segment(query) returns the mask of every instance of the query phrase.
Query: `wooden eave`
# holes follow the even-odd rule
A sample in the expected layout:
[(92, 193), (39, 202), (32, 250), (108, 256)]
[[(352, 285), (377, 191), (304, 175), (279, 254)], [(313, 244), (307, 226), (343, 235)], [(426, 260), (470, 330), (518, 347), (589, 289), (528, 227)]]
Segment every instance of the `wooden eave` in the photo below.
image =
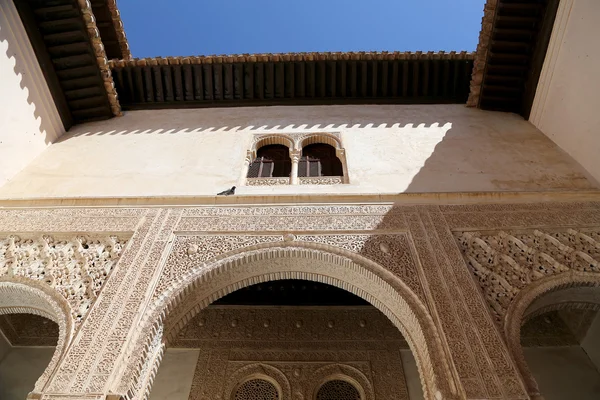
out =
[(131, 58), (131, 54), (118, 8), (115, 0), (91, 0), (91, 6), (106, 55), (107, 59), (127, 59)]
[(488, 0), (485, 6), (479, 43), (476, 53), (468, 105), (488, 110), (515, 112), (528, 119), (530, 112), (557, 11), (559, 0)]
[(116, 93), (111, 99), (110, 94), (112, 82), (101, 42), (96, 34), (94, 19), (90, 10), (82, 8), (78, 0), (14, 0), (18, 11), (48, 84), (61, 118), (66, 129), (76, 123), (109, 118), (121, 110), (116, 99)]
[(436, 53), (409, 53), (394, 52), (390, 53), (316, 53), (157, 58), (109, 61), (121, 105), (125, 110), (163, 108), (273, 105), (379, 104), (465, 103), (469, 92), (469, 85), (474, 55), (466, 52)]

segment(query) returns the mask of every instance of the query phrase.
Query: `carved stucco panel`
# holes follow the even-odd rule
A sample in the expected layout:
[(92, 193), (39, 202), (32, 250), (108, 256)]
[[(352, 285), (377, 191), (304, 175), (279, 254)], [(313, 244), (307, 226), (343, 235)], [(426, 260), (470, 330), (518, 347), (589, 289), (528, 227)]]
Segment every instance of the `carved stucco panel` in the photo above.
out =
[(481, 398), (487, 395), (469, 344), (469, 339), (461, 327), (460, 320), (462, 316), (455, 310), (455, 303), (449, 291), (440, 263), (436, 256), (435, 243), (431, 243), (431, 239), (420, 215), (415, 213), (408, 216), (411, 234), (426, 277), (431, 298), (434, 304), (433, 311), (438, 318), (443, 329), (445, 338), (449, 347), (446, 351), (450, 352), (454, 361), (454, 366), (468, 398)]
[(489, 395), (497, 397), (522, 398), (526, 395), (522, 382), (510, 359), (510, 357), (498, 331), (495, 327), (477, 289), (472, 280), (449, 228), (440, 212), (434, 209), (427, 214), (439, 248), (443, 249), (441, 261), (447, 266), (444, 271), (453, 271), (446, 276), (454, 297), (457, 308), (462, 316), (461, 324), (467, 336), (471, 341), (471, 348)]
[[(155, 277), (162, 256), (173, 230), (185, 231), (230, 232), (269, 231), (276, 235), (293, 227), (295, 233), (325, 231), (360, 231), (355, 234), (364, 234), (366, 230), (382, 230), (388, 233), (408, 230), (407, 216), (425, 207), (412, 206), (370, 205), (300, 206), (197, 207), (164, 210), (156, 209), (69, 208), (52, 210), (0, 210), (0, 222), (3, 232), (36, 232), (41, 233), (64, 232), (136, 232), (133, 241), (118, 263), (125, 268), (117, 267), (107, 282), (81, 329), (52, 382), (58, 393), (76, 392), (93, 380), (85, 390), (105, 387), (108, 372), (121, 365), (124, 336), (131, 329), (132, 321), (126, 321), (124, 317), (139, 315), (139, 311), (148, 295), (145, 291)], [(423, 265), (429, 288), (425, 288), (425, 295), (436, 308), (434, 313), (455, 301), (448, 290), (461, 294), (457, 310), (467, 310), (473, 326), (466, 334), (448, 328), (456, 314), (451, 313), (437, 316), (444, 330), (443, 341), (453, 342), (466, 335), (483, 344), (483, 350), (496, 370), (505, 371), (507, 375), (497, 377), (501, 382), (511, 377), (503, 363), (511, 364), (511, 360), (504, 360), (504, 346), (497, 330), (454, 238), (443, 232), (449, 228), (463, 232), (480, 230), (513, 231), (517, 228), (538, 229), (545, 232), (548, 227), (562, 226), (576, 228), (600, 226), (600, 202), (555, 203), (503, 204), (428, 207), (427, 211), (438, 210), (431, 218), (440, 242), (441, 248), (432, 248), (425, 233), (411, 230), (411, 240), (418, 243), (419, 260)], [(471, 387), (483, 387), (484, 383), (478, 372), (470, 374), (477, 364), (466, 362), (455, 368), (466, 370), (466, 374), (460, 374), (462, 384)], [(446, 265), (454, 276), (457, 289), (450, 288), (439, 293), (432, 289), (450, 275), (445, 269), (434, 274), (429, 269)], [(161, 213), (154, 236), (146, 244), (149, 220), (155, 217)], [(468, 343), (467, 357), (480, 350)], [(163, 241), (153, 247), (152, 243), (158, 236)], [(138, 292), (128, 303), (130, 291)], [(461, 269), (466, 273), (471, 282), (469, 286)], [(141, 218), (145, 221), (136, 229)], [(482, 303), (486, 312), (480, 311)], [(417, 235), (425, 235), (423, 241)], [(427, 247), (421, 247), (424, 239)], [(96, 356), (103, 360), (93, 361)]]
[(537, 229), (528, 231), (462, 232), (455, 232), (456, 240), (460, 247), (473, 275), (481, 288), (487, 302), (499, 326), (503, 326), (505, 314), (518, 293), (533, 282), (545, 277), (555, 275), (573, 270), (583, 272), (600, 273), (600, 229), (577, 230), (569, 228), (564, 229), (545, 230)]
[(46, 235), (33, 239), (27, 239), (14, 235), (0, 239), (0, 276), (20, 276), (47, 284), (63, 296), (69, 303), (74, 322), (78, 325), (84, 320), (92, 304), (98, 296), (106, 280), (117, 263), (127, 241), (117, 236), (103, 236), (99, 237), (81, 236), (65, 240)]
[[(48, 391), (52, 393), (102, 393), (109, 375), (114, 369), (124, 341), (124, 337), (130, 329), (140, 302), (128, 301), (134, 296), (141, 298), (148, 286), (143, 288), (144, 292), (139, 293), (143, 283), (138, 275), (145, 273), (150, 275), (146, 279), (151, 279), (152, 273), (144, 268), (135, 268), (134, 265), (144, 265), (144, 260), (149, 256), (153, 241), (159, 231), (166, 213), (155, 209), (147, 211), (140, 225), (131, 239), (128, 247), (104, 288), (89, 315), (76, 336), (72, 345), (61, 363)], [(93, 346), (95, 351), (89, 351)]]
[(319, 243), (336, 247), (359, 254), (380, 264), (397, 276), (413, 290), (420, 300), (425, 301), (425, 297), (414, 253), (406, 234), (382, 235), (352, 235), (348, 234), (334, 235), (327, 234), (321, 235), (289, 235), (194, 235), (178, 236), (161, 275), (154, 295), (155, 299), (180, 280), (185, 278), (186, 274), (194, 268), (201, 268), (204, 264), (214, 261), (223, 255), (241, 249), (250, 250), (261, 244), (293, 240), (300, 242), (306, 242)]

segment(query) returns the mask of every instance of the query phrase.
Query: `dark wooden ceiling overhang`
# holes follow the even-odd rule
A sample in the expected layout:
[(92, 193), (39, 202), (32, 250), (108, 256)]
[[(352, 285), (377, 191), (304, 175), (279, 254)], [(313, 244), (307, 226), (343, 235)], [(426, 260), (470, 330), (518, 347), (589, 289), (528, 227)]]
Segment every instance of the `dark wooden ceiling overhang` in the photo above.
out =
[(474, 55), (466, 52), (436, 53), (395, 53), (317, 53), (158, 58), (125, 60), (112, 60), (110, 64), (121, 106), (126, 110), (164, 108), (276, 105), (378, 104), (408, 104), (465, 103), (468, 95)]
[(91, 5), (97, 28), (99, 32), (106, 55), (107, 59), (130, 59), (131, 55), (119, 11), (115, 0), (91, 0)]
[(109, 118), (121, 111), (112, 88), (112, 80), (102, 44), (95, 26), (95, 19), (90, 9), (82, 8), (79, 0), (14, 0), (17, 9), (22, 20), (66, 130), (76, 123)]
[(528, 119), (530, 113), (557, 11), (559, 0), (488, 0), (485, 6), (479, 45), (477, 49), (468, 105), (475, 106), (488, 110), (515, 112)]

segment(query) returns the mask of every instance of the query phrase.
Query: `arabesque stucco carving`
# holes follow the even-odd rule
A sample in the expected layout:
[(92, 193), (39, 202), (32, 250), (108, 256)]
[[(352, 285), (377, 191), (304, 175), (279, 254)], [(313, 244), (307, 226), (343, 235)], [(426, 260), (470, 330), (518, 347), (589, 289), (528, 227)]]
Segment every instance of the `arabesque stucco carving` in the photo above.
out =
[[(600, 223), (600, 202), (560, 202), (462, 205), (396, 206), (385, 204), (357, 205), (283, 205), (123, 208), (0, 209), (0, 223), (5, 236), (70, 238), (79, 236), (96, 238), (112, 236), (129, 239), (125, 248), (85, 318), (56, 363), (46, 385), (36, 387), (43, 399), (104, 399), (107, 392), (142, 400), (149, 391), (165, 345), (197, 311), (218, 297), (246, 285), (267, 280), (297, 278), (319, 280), (354, 292), (382, 310), (403, 333), (416, 357), (427, 398), (435, 398), (438, 392), (444, 398), (527, 398), (531, 388), (514, 353), (514, 340), (518, 339), (518, 316), (532, 301), (555, 286), (544, 286), (547, 279), (559, 279), (561, 287), (575, 283), (591, 285), (598, 273), (586, 271), (584, 253), (597, 261), (593, 246)], [(526, 284), (515, 294), (511, 287), (499, 286), (515, 298), (498, 309), (513, 326), (502, 331), (490, 309), (489, 298), (466, 260), (458, 237), (466, 232), (511, 243), (507, 249), (520, 249), (513, 237), (535, 250), (533, 256), (547, 261), (546, 270), (555, 272)], [(470, 238), (464, 251), (487, 255), (479, 243)], [(72, 333), (75, 325), (70, 310), (67, 314)], [(519, 267), (532, 269), (534, 264), (518, 262)], [(50, 287), (40, 280), (29, 279), (37, 285)], [(510, 262), (502, 261), (502, 268), (514, 267)], [(75, 307), (62, 296), (67, 309)], [(560, 238), (552, 236), (554, 232), (563, 232)], [(570, 268), (562, 273), (560, 265)]]

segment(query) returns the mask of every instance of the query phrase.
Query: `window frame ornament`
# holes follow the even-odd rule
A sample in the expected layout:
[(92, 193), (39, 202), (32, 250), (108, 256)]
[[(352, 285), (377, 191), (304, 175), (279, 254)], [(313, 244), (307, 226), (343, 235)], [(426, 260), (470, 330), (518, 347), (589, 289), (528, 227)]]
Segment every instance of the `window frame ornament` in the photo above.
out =
[(362, 372), (355, 368), (344, 364), (331, 364), (321, 368), (315, 372), (311, 380), (312, 389), (311, 400), (317, 400), (319, 392), (326, 383), (339, 380), (349, 384), (358, 392), (360, 400), (373, 400), (375, 399), (373, 387), (369, 379)]
[[(316, 132), (312, 133), (270, 134), (255, 134), (251, 147), (247, 150), (240, 176), (239, 183), (240, 186), (267, 186), (290, 185), (326, 185), (349, 184), (348, 172), (345, 149), (342, 146), (340, 135), (339, 133), (323, 133)], [(335, 154), (341, 164), (342, 172), (342, 176), (320, 176), (300, 177), (298, 173), (299, 165), (302, 155), (303, 148), (313, 144), (323, 144), (331, 146), (335, 149)], [(258, 150), (265, 146), (274, 144), (288, 146), (291, 163), (291, 170), (290, 177), (248, 177), (250, 167), (258, 155)]]
[(278, 394), (279, 400), (291, 398), (291, 386), (284, 373), (274, 366), (262, 363), (254, 363), (242, 367), (237, 370), (227, 379), (227, 383), (224, 387), (223, 397), (234, 400), (238, 390), (243, 384), (249, 381), (257, 379), (266, 381), (274, 386)]

